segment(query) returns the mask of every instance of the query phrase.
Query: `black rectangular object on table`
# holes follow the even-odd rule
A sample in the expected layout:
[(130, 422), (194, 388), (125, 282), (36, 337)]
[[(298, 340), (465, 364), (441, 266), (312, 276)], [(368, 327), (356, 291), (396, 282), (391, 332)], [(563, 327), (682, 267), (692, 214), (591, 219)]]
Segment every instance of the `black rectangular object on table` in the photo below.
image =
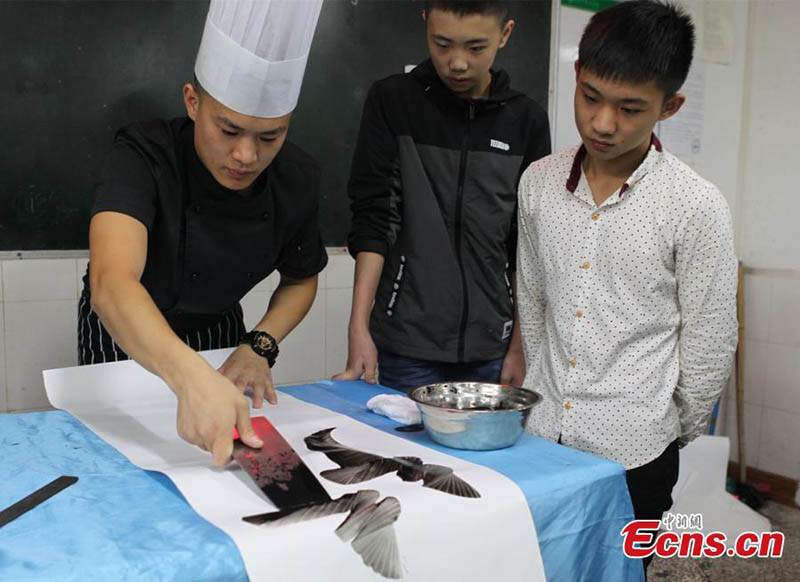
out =
[(42, 503), (62, 490), (78, 481), (78, 477), (72, 476), (61, 476), (0, 512), (0, 528), (33, 508)]
[(233, 458), (248, 474), (261, 490), (278, 509), (287, 509), (322, 503), (330, 502), (331, 498), (312, 471), (308, 468), (291, 446), (265, 417), (253, 417), (252, 424), (255, 432), (264, 443), (263, 447), (259, 449), (249, 447), (238, 439), (234, 441)]

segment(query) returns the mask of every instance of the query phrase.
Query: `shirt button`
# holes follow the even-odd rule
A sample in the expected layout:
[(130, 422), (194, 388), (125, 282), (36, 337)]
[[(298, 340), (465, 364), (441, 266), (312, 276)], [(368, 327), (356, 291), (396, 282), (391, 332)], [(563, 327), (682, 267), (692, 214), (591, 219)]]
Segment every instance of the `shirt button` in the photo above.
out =
[(193, 281), (198, 279), (199, 275), (197, 272), (191, 274), (191, 278)]
[(597, 221), (599, 218), (599, 213), (595, 213), (591, 215), (591, 218), (593, 221)]
[(570, 402), (565, 402), (564, 404), (564, 408), (567, 410), (569, 410), (573, 407), (572, 406)]
[(569, 365), (572, 367), (576, 367), (577, 365), (577, 360), (574, 358), (573, 358), (569, 360)]
[(581, 268), (584, 269), (588, 269), (590, 268), (590, 264), (587, 260), (587, 262), (582, 263)]
[(575, 314), (576, 317), (578, 318), (582, 318), (584, 314), (585, 313), (581, 310), (577, 310)]
[(262, 214), (262, 218), (263, 220), (267, 220), (269, 218), (270, 214), (269, 212), (265, 212)]

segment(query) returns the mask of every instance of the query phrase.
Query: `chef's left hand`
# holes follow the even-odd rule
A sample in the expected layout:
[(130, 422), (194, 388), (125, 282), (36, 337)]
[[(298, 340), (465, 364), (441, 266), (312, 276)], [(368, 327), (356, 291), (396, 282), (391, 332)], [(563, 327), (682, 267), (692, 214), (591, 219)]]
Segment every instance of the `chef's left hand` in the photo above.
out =
[(526, 369), (523, 350), (521, 348), (517, 349), (509, 348), (509, 349), (503, 361), (501, 372), (500, 383), (507, 384), (514, 386), (521, 387), (525, 378), (526, 373)]
[(277, 399), (271, 375), (271, 371), (266, 358), (258, 355), (245, 343), (236, 348), (219, 369), (221, 373), (237, 386), (243, 393), (248, 386), (252, 388), (253, 396), (253, 407), (258, 409), (263, 406), (264, 395), (270, 404), (277, 404)]

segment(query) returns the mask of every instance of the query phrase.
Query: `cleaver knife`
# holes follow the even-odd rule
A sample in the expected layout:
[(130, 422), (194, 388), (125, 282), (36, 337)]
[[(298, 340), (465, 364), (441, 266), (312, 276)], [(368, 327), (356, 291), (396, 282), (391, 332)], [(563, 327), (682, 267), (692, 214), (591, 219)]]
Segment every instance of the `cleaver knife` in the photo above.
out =
[(330, 502), (331, 498), (312, 471), (308, 468), (296, 452), (269, 421), (266, 417), (260, 416), (251, 418), (253, 428), (264, 444), (261, 449), (248, 447), (238, 437), (238, 433), (234, 432), (234, 443), (233, 458), (278, 509), (291, 509), (310, 505)]

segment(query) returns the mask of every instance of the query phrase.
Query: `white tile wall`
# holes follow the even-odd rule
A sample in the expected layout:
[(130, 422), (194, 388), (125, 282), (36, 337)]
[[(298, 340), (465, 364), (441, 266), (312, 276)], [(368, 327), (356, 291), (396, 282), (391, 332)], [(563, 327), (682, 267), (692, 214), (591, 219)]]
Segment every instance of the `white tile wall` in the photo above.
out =
[[(6, 379), (9, 411), (48, 407), (43, 385), (41, 372), (45, 369), (77, 365), (77, 299), (70, 300), (5, 302), (5, 339), (7, 362)], [(68, 276), (70, 283), (74, 283), (74, 259), (71, 259), (71, 269)]]
[(329, 250), (329, 262), (325, 271), (327, 276), (326, 287), (330, 289), (335, 288), (353, 288), (353, 281), (355, 262), (344, 247), (336, 247)]
[(3, 261), (2, 269), (3, 271), (4, 301), (39, 301), (77, 299), (76, 268), (75, 259), (32, 259), (30, 260), (15, 260)]
[(318, 380), (325, 378), (325, 299), (326, 290), (320, 289), (310, 311), (299, 325), (281, 342), (279, 358), (273, 371), (273, 381), (277, 384), (287, 384)]
[[(800, 279), (762, 271), (758, 273), (746, 273), (745, 279), (744, 378), (746, 459), (749, 466), (794, 478), (800, 478)], [(734, 385), (726, 394), (724, 430), (731, 440), (731, 459), (738, 460)]]
[(81, 258), (76, 260), (76, 284), (78, 296), (81, 294), (83, 287), (83, 278), (86, 273), (87, 266), (89, 262), (89, 258)]
[(348, 351), (348, 328), (352, 297), (352, 288), (336, 288), (326, 290), (326, 322), (325, 326), (326, 340), (326, 376), (330, 377), (345, 370)]
[[(745, 443), (745, 455), (748, 466), (757, 467), (760, 449), (760, 439), (761, 419), (763, 407), (745, 404), (744, 409)], [(737, 421), (735, 397), (730, 397), (731, 392), (723, 404), (725, 415), (724, 420), (725, 434), (730, 438), (730, 460), (738, 462), (738, 444)]]
[(245, 325), (249, 331), (261, 320), (266, 312), (272, 292), (272, 290), (268, 291), (264, 291), (253, 288), (240, 302), (243, 310)]
[(795, 479), (800, 479), (800, 429), (800, 415), (764, 407), (761, 423), (761, 439), (759, 454), (758, 469), (786, 476)]
[(772, 291), (772, 278), (758, 275), (751, 275), (746, 273), (744, 278), (745, 296), (745, 326), (744, 333), (749, 340), (766, 342), (769, 338), (770, 306)]
[[(318, 289), (323, 289), (327, 288), (327, 277), (329, 269), (329, 265), (324, 270), (318, 274)], [(276, 287), (280, 279), (279, 273), (274, 273), (270, 276), (274, 277), (275, 283), (273, 289)], [(329, 257), (332, 248), (328, 249)]]
[[(758, 467), (761, 455), (761, 430), (764, 413), (764, 409), (762, 407), (745, 404), (744, 408), (745, 440), (745, 456), (747, 466)], [(738, 439), (734, 437), (731, 441), (731, 445), (735, 447), (736, 453), (735, 460), (738, 460)]]
[(253, 291), (263, 291), (270, 292), (274, 291), (278, 284), (280, 280), (280, 276), (278, 272), (274, 270), (274, 272), (257, 284), (253, 289)]
[(772, 296), (768, 336), (770, 343), (778, 344), (800, 348), (800, 278), (776, 277), (772, 284)]
[(777, 344), (768, 344), (769, 349), (767, 371), (766, 369), (767, 387), (764, 399), (764, 406), (800, 415), (800, 349)]
[(767, 381), (767, 377), (769, 346), (766, 342), (750, 341), (745, 339), (744, 344), (743, 361), (744, 381), (744, 397), (745, 403), (761, 406), (763, 405), (768, 386)]
[[(760, 417), (758, 469), (800, 479), (800, 316), (800, 241), (793, 222), (800, 205), (793, 186), (794, 174), (785, 171), (795, 149), (797, 123), (787, 123), (783, 114), (800, 84), (800, 62), (793, 56), (800, 47), (800, 37), (789, 32), (800, 15), (800, 2), (751, 2), (748, 23), (753, 42), (748, 43), (748, 57), (752, 65), (745, 86), (750, 96), (740, 124), (745, 128), (740, 156), (744, 162), (740, 174), (737, 215), (737, 251), (751, 271), (746, 274), (746, 314), (745, 331), (746, 341), (764, 343), (766, 351), (749, 358), (745, 368), (759, 366), (761, 370), (746, 370), (749, 377), (762, 378), (765, 386)], [(747, 419), (748, 438), (755, 426)]]

